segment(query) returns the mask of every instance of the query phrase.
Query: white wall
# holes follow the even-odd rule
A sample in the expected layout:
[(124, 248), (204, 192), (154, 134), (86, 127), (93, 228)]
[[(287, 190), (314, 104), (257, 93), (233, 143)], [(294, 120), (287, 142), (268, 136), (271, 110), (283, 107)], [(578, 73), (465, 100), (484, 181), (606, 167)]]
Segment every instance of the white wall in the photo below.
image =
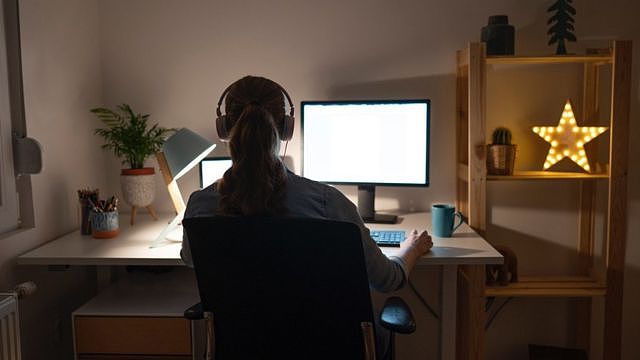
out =
[[(455, 188), (450, 180), (454, 173), (453, 141), (454, 137), (453, 107), (455, 51), (479, 36), (479, 30), (490, 14), (517, 8), (515, 3), (495, 2), (482, 9), (474, 9), (471, 2), (401, 1), (331, 1), (311, 2), (289, 1), (206, 1), (182, 2), (162, 1), (104, 1), (100, 3), (103, 18), (118, 23), (118, 26), (106, 25), (102, 30), (102, 48), (105, 100), (110, 105), (127, 101), (165, 126), (188, 126), (211, 139), (215, 139), (213, 123), (215, 108), (219, 95), (228, 84), (246, 74), (264, 75), (278, 81), (288, 90), (297, 106), (300, 101), (313, 99), (426, 97), (433, 99), (432, 134), (432, 188), (425, 190), (380, 190), (377, 195), (389, 201), (376, 204), (381, 208), (413, 207), (426, 210), (432, 201), (453, 199)], [(299, 160), (299, 133), (297, 130), (287, 151)], [(157, 207), (169, 209), (168, 195), (159, 192)], [(193, 176), (184, 180), (193, 189), (197, 183)], [(420, 200), (411, 204), (417, 193)], [(354, 189), (346, 189), (353, 196)]]
[(24, 280), (35, 280), (39, 287), (38, 293), (21, 302), (24, 359), (69, 359), (72, 355), (71, 341), (70, 312), (89, 298), (95, 290), (95, 273), (85, 268), (74, 268), (61, 272), (49, 272), (45, 267), (15, 266), (15, 257), (35, 247), (73, 230), (78, 227), (77, 189), (88, 186), (106, 188), (104, 162), (105, 158), (91, 132), (99, 124), (87, 110), (100, 103), (102, 86), (100, 71), (98, 24), (99, 18), (97, 1), (77, 0), (52, 1), (42, 0), (20, 0), (22, 51), (26, 118), (28, 135), (38, 140), (43, 145), (43, 173), (32, 176), (36, 227), (11, 237), (0, 239), (0, 290), (7, 289)]
[[(91, 134), (96, 124), (85, 111), (99, 102), (108, 106), (126, 102), (166, 127), (186, 126), (216, 141), (213, 124), (215, 105), (221, 92), (231, 82), (248, 73), (267, 76), (283, 84), (296, 102), (322, 99), (427, 97), (433, 100), (432, 126), (431, 185), (428, 189), (380, 189), (378, 207), (427, 209), (432, 202), (455, 200), (455, 168), (455, 51), (476, 40), (489, 15), (505, 13), (517, 28), (517, 53), (551, 53), (554, 49), (546, 46), (546, 24), (548, 1), (491, 0), (487, 1), (383, 0), (324, 1), (260, 0), (224, 1), (118, 0), (97, 1), (35, 1), (22, 1), (25, 94), (30, 135), (40, 139), (45, 147), (45, 172), (33, 178), (38, 227), (28, 236), (2, 243), (0, 266), (10, 270), (10, 258), (75, 227), (75, 189), (85, 185), (98, 186), (107, 193), (118, 192), (118, 162), (110, 155), (99, 151), (100, 140)], [(601, 46), (604, 40), (623, 38), (635, 41), (629, 185), (629, 238), (625, 288), (624, 359), (633, 359), (636, 353), (634, 336), (640, 332), (640, 246), (634, 241), (640, 234), (640, 225), (632, 220), (640, 216), (640, 169), (634, 161), (640, 155), (639, 134), (640, 95), (638, 91), (640, 32), (635, 17), (640, 9), (639, 2), (620, 0), (605, 2), (587, 0), (574, 3), (578, 11), (576, 29), (580, 47)], [(570, 303), (565, 300), (514, 300), (500, 315), (487, 335), (487, 359), (525, 358), (527, 342), (571, 346), (572, 334)], [(536, 200), (532, 206), (500, 203), (494, 211), (496, 221), (512, 224), (514, 229), (531, 229), (529, 220), (548, 208), (564, 219), (537, 236), (551, 235), (546, 246), (559, 252), (537, 254), (523, 260), (527, 267), (546, 264), (547, 259), (568, 249), (561, 239), (573, 210), (562, 204), (549, 206), (538, 197), (513, 202)], [(415, 335), (399, 338), (399, 358), (435, 357), (438, 327), (409, 291), (401, 291), (416, 313), (419, 329)], [(419, 270), (413, 278), (421, 292), (437, 305), (436, 270)], [(68, 273), (46, 274), (47, 286), (65, 287), (71, 280)], [(159, 190), (155, 207), (164, 211), (171, 208), (167, 194)], [(489, 190), (500, 199), (523, 192), (522, 188)], [(288, 152), (299, 162), (300, 154), (297, 130)], [(196, 189), (195, 171), (183, 181), (183, 189)], [(51, 340), (29, 339), (41, 349), (46, 349)], [(62, 302), (61, 292), (52, 290), (52, 299)], [(343, 190), (353, 198), (356, 190), (346, 186)], [(568, 188), (563, 201), (573, 200)], [(513, 233), (501, 233), (501, 241)], [(37, 333), (46, 336), (48, 328)]]

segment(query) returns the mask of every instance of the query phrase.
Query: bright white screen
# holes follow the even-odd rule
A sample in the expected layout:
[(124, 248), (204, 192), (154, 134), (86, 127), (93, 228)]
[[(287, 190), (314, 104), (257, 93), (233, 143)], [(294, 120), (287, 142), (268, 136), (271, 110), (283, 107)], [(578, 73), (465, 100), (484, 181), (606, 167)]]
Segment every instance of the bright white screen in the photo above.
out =
[(341, 183), (404, 184), (428, 184), (427, 172), (428, 146), (427, 132), (428, 102), (416, 103), (322, 104), (307, 103), (303, 104), (303, 162), (304, 176), (317, 181)]
[(225, 171), (231, 167), (232, 163), (232, 159), (205, 159), (200, 163), (201, 169), (201, 184), (202, 188), (205, 188), (212, 184), (223, 176)]

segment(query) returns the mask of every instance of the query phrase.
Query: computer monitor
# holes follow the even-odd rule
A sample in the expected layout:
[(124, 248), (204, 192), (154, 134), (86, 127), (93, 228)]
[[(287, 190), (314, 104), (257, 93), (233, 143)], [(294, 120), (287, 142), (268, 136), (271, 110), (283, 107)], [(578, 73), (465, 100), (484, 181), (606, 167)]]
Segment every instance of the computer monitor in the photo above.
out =
[(396, 223), (396, 216), (375, 213), (375, 186), (408, 186), (425, 187), (429, 185), (429, 140), (430, 100), (421, 99), (416, 100), (321, 101), (302, 101), (301, 112), (303, 153), (302, 172), (305, 177), (325, 183), (358, 186), (358, 207), (360, 214), (366, 222)]
[(207, 187), (212, 184), (219, 179), (222, 178), (227, 169), (231, 168), (232, 162), (231, 157), (207, 157), (200, 162), (200, 186), (202, 189)]

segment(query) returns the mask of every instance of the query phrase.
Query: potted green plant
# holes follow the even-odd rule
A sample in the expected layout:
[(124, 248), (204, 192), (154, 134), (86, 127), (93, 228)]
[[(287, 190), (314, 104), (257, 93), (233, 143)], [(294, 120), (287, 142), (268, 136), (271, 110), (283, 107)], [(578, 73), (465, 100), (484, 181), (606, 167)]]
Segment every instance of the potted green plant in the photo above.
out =
[(516, 145), (511, 144), (512, 136), (511, 132), (508, 128), (502, 127), (498, 127), (493, 131), (491, 144), (487, 145), (487, 155), (486, 159), (487, 165), (487, 173), (490, 175), (513, 175), (516, 153)]
[(131, 223), (134, 223), (136, 207), (145, 207), (155, 219), (155, 213), (151, 207), (155, 194), (154, 167), (144, 167), (145, 160), (160, 150), (168, 134), (176, 130), (161, 127), (156, 124), (149, 126), (148, 121), (150, 114), (142, 114), (134, 112), (128, 104), (120, 104), (115, 111), (104, 107), (90, 109), (106, 127), (95, 129), (95, 134), (103, 137), (105, 141), (101, 148), (110, 150), (119, 158), (126, 167), (121, 170), (121, 187), (123, 194), (123, 199), (132, 206)]

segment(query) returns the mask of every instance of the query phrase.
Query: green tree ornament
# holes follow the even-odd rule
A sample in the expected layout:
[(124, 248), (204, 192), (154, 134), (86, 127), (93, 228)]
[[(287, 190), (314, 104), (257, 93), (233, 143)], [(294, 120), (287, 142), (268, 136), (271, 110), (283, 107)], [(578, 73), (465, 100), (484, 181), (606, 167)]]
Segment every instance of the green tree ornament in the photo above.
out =
[(567, 53), (565, 45), (565, 41), (570, 41), (575, 42), (576, 38), (573, 32), (575, 29), (573, 25), (575, 21), (573, 17), (576, 13), (575, 9), (571, 4), (574, 0), (557, 0), (552, 6), (547, 9), (547, 12), (554, 13), (546, 23), (551, 26), (548, 31), (548, 35), (552, 35), (547, 45), (557, 44), (556, 55), (566, 55)]

